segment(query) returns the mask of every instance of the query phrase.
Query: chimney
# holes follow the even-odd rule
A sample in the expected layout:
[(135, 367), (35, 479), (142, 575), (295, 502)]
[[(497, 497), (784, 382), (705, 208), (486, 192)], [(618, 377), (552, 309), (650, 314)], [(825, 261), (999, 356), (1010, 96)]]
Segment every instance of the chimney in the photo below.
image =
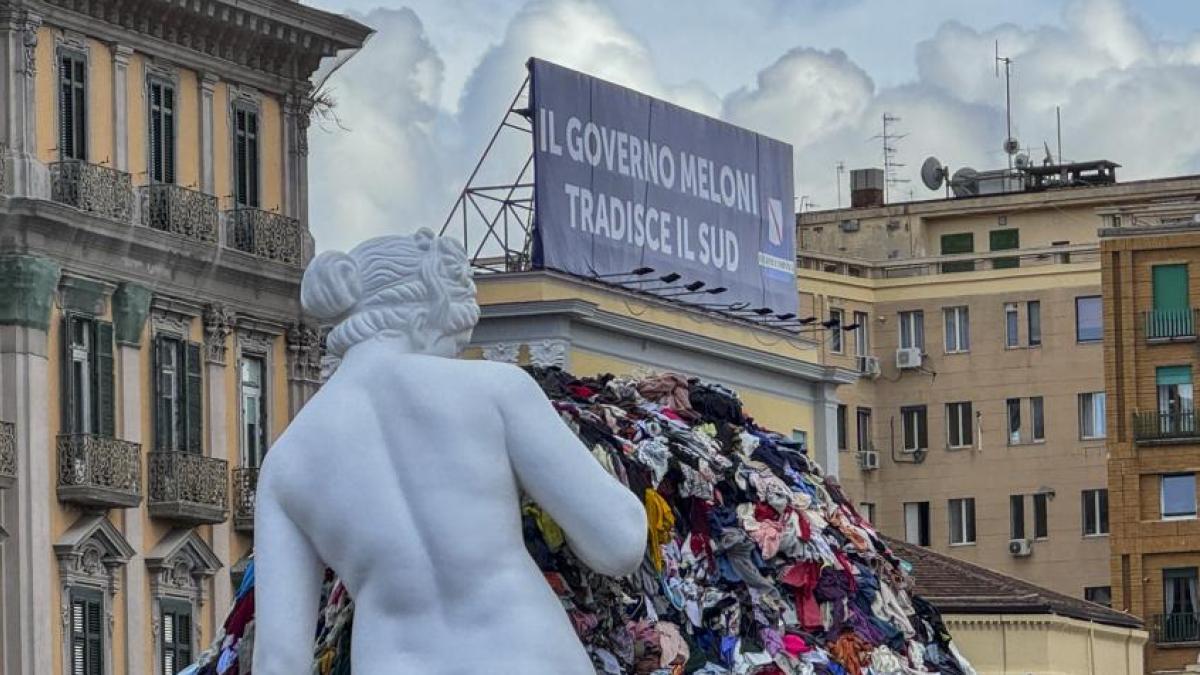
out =
[(850, 170), (850, 174), (851, 192), (851, 208), (873, 207), (882, 206), (884, 202), (884, 170), (876, 168)]

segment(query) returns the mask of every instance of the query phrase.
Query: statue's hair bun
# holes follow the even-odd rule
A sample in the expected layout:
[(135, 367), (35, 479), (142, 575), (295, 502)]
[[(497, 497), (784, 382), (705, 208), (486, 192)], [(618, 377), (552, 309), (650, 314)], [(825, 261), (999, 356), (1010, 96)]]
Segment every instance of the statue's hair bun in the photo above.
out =
[(360, 300), (362, 292), (361, 274), (358, 265), (354, 259), (345, 253), (334, 251), (327, 251), (314, 258), (304, 274), (301, 287), (301, 302), (305, 312), (318, 320), (331, 322), (341, 317), (351, 310)]

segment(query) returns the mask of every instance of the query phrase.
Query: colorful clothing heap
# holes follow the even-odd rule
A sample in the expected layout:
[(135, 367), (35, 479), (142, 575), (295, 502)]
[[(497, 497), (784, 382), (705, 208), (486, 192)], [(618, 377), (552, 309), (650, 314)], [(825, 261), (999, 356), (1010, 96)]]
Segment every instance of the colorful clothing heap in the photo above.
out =
[[(565, 421), (611, 474), (644, 500), (648, 522), (648, 554), (639, 572), (615, 580), (592, 573), (575, 558), (557, 524), (532, 501), (522, 506), (526, 545), (557, 595), (600, 675), (908, 675), (918, 673), (975, 674), (954, 646), (935, 608), (913, 595), (905, 566), (851, 504), (834, 478), (825, 476), (799, 443), (758, 426), (744, 411), (734, 391), (670, 374), (636, 380), (612, 377), (577, 379), (558, 369), (530, 370)], [(313, 673), (327, 675), (348, 661), (351, 607), (344, 593), (329, 592)]]

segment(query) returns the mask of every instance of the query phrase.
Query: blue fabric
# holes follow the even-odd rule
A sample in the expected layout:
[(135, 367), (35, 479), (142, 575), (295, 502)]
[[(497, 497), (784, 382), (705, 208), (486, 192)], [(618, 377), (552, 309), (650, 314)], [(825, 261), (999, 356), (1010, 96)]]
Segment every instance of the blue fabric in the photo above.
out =
[[(254, 586), (254, 561), (250, 560), (247, 565), (242, 581), (236, 594), (235, 601), (240, 599)], [(183, 672), (178, 675), (185, 675)]]

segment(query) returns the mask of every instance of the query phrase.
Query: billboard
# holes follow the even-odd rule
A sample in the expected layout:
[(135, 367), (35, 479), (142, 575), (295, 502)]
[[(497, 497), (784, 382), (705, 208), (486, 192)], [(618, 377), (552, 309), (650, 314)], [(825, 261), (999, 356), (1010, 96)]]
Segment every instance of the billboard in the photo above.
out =
[(559, 65), (531, 58), (535, 185), (534, 264), (582, 276), (617, 275), (642, 267), (653, 267), (658, 277), (673, 272), (683, 277), (678, 283), (704, 281), (707, 289), (725, 287), (723, 294), (680, 296), (678, 300), (711, 303), (748, 303), (752, 307), (769, 307), (777, 313), (797, 313), (798, 300), (795, 279), (795, 221), (793, 209), (792, 146)]

